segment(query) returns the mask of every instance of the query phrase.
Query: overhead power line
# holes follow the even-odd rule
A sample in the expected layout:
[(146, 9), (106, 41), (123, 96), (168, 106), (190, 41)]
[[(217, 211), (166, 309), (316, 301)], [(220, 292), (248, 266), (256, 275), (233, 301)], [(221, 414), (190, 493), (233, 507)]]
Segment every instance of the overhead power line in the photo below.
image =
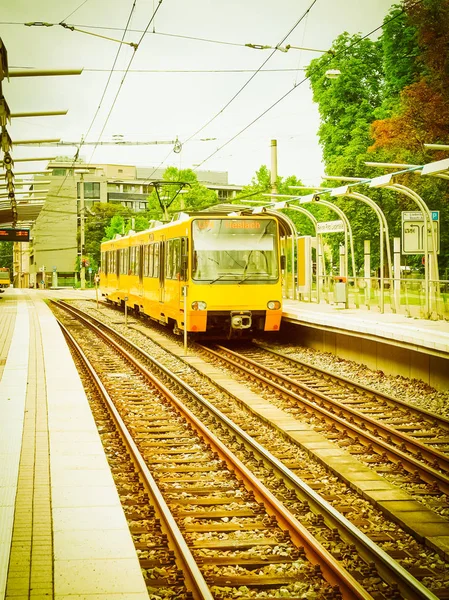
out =
[(309, 7), (296, 22), (291, 29), (287, 32), (276, 46), (276, 47), (259, 67), (238, 91), (233, 96), (218, 112), (201, 127), (185, 140), (184, 145), (204, 129), (228, 108), (232, 103), (243, 91), (262, 69), (276, 52), (276, 48), (284, 43), (284, 42), (308, 14), (315, 4), (316, 4), (317, 0), (312, 0), (312, 1)]
[[(298, 83), (297, 83), (277, 100), (255, 118), (247, 125), (197, 165), (194, 170), (196, 170), (200, 167), (212, 157), (237, 138), (243, 133), (280, 103), (294, 91), (309, 79), (311, 75), (308, 75)], [(346, 48), (336, 53), (331, 57), (329, 57), (327, 64), (329, 64), (333, 59), (345, 54), (362, 41), (375, 33), (385, 25), (395, 20), (405, 12), (403, 8), (401, 11), (356, 41)], [(423, 0), (418, 0), (411, 6), (413, 7), (421, 4)]]

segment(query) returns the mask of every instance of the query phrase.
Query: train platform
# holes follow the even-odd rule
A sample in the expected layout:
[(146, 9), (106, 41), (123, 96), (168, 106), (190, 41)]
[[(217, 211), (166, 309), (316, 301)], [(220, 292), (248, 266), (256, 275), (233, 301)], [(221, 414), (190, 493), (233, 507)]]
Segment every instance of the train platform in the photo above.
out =
[(91, 297), (93, 292), (20, 290), (9, 288), (0, 300), (0, 598), (12, 599), (103, 600), (144, 600), (148, 595), (132, 539), (84, 390), (61, 331), (44, 300), (47, 295), (74, 298)]
[[(148, 596), (131, 537), (84, 390), (59, 327), (45, 302), (47, 298), (95, 299), (95, 290), (19, 290), (10, 288), (0, 296), (0, 468), (0, 598), (76, 600), (140, 600)], [(446, 371), (449, 354), (449, 323), (407, 318), (401, 315), (381, 314), (361, 309), (342, 309), (334, 305), (306, 303), (286, 300), (284, 307), (284, 322), (292, 324), (294, 340), (362, 362), (373, 368), (413, 376), (449, 387), (448, 374), (436, 376), (435, 361), (441, 361)], [(420, 358), (398, 360), (404, 352), (415, 354)]]
[(388, 313), (381, 314), (375, 311), (364, 308), (342, 308), (340, 304), (312, 303), (284, 299), (283, 316), (283, 324), (290, 323), (298, 327), (296, 340), (321, 351), (326, 351), (346, 359), (362, 362), (370, 368), (390, 374), (420, 379), (438, 389), (447, 390), (449, 386), (449, 378), (447, 361), (449, 357), (449, 322), (442, 320), (435, 321), (408, 317), (402, 314)]

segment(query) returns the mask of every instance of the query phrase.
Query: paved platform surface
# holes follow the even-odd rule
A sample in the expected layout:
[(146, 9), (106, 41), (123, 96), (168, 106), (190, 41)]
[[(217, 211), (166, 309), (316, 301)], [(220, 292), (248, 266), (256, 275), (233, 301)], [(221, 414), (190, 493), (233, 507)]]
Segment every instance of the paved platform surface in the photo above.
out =
[(81, 298), (84, 293), (61, 290), (55, 293), (9, 289), (0, 300), (0, 598), (14, 599), (101, 600), (141, 600), (149, 598), (129, 530), (84, 390), (59, 327), (43, 299), (46, 295)]
[(345, 332), (349, 334), (361, 335), (387, 343), (392, 343), (413, 349), (449, 357), (449, 322), (441, 320), (435, 321), (407, 317), (401, 314), (387, 313), (383, 314), (364, 308), (355, 308), (345, 309), (338, 305), (323, 303), (318, 304), (291, 300), (284, 300), (284, 306), (283, 319), (304, 325), (321, 327), (333, 331)]
[[(148, 596), (127, 525), (85, 394), (61, 332), (44, 300), (48, 298), (95, 299), (95, 290), (17, 290), (10, 288), (0, 299), (0, 598), (31, 599), (54, 598), (58, 600), (140, 600)], [(335, 305), (306, 303), (286, 300), (284, 307), (284, 319), (306, 325), (359, 335), (449, 356), (449, 323), (406, 318), (402, 315), (382, 314), (362, 309), (342, 309)], [(432, 523), (439, 531), (423, 530), (422, 536), (430, 546), (442, 548), (449, 538), (449, 533), (440, 529), (441, 523)], [(297, 430), (301, 445), (307, 447), (310, 433)], [(389, 490), (383, 500), (392, 501), (398, 511), (400, 507), (399, 498), (391, 498)], [(333, 467), (324, 457), (329, 452), (328, 443), (323, 443), (323, 461)], [(360, 486), (360, 482), (350, 481), (351, 486)], [(341, 460), (332, 449), (331, 457)], [(406, 526), (403, 514), (400, 521)]]

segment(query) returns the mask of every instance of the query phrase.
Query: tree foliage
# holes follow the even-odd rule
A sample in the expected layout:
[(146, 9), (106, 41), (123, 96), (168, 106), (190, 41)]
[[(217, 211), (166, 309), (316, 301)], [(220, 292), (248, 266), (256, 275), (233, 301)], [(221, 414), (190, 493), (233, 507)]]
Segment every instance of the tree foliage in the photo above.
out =
[(5, 267), (9, 269), (12, 277), (13, 269), (13, 242), (0, 242), (0, 269)]
[[(447, 142), (449, 138), (449, 88), (447, 84), (449, 72), (449, 0), (403, 0), (400, 5), (394, 5), (385, 17), (382, 35), (375, 41), (345, 34), (338, 37), (332, 46), (333, 56), (325, 55), (313, 61), (308, 70), (315, 100), (319, 105), (321, 120), (319, 134), (327, 173), (334, 175), (350, 175), (371, 177), (383, 173), (365, 165), (365, 161), (420, 164), (445, 158), (446, 154), (432, 152), (423, 147), (426, 142)], [(378, 254), (378, 244), (373, 233), (378, 230), (377, 219), (370, 209), (355, 205), (353, 200), (343, 199), (337, 201), (349, 217), (358, 242), (357, 261), (362, 264), (362, 239), (371, 239), (374, 256)], [(442, 223), (449, 218), (449, 190), (446, 182), (406, 174), (400, 182), (416, 190), (424, 199), (431, 210), (440, 210)], [(391, 236), (400, 236), (401, 210), (417, 210), (416, 204), (396, 193), (383, 190), (369, 190), (368, 195), (378, 203), (387, 217)], [(448, 261), (449, 233), (442, 226), (440, 266), (447, 269)], [(328, 69), (339, 69), (342, 75), (336, 80), (327, 80), (325, 74)], [(416, 265), (420, 264), (421, 256), (411, 257)]]

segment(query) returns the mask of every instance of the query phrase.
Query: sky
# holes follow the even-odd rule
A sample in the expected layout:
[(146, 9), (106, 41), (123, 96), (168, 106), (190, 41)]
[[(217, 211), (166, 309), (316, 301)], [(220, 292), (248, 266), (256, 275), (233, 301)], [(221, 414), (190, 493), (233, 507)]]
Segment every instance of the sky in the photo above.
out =
[[(244, 47), (248, 43), (275, 47), (293, 29), (282, 44), (326, 51), (341, 32), (366, 34), (380, 25), (393, 2), (388, 0), (31, 0), (0, 0), (0, 36), (7, 50), (10, 69), (85, 69), (80, 76), (15, 78), (3, 83), (3, 92), (12, 113), (69, 109), (67, 115), (54, 117), (14, 118), (8, 128), (12, 140), (58, 138), (67, 141), (101, 142), (116, 139), (145, 142), (165, 142), (177, 139), (182, 143), (182, 152), (174, 153), (171, 144), (124, 146), (83, 145), (79, 154), (86, 162), (188, 168), (229, 172), (229, 184), (248, 185), (262, 164), (270, 167), (272, 138), (278, 143), (278, 174), (283, 177), (295, 175), (305, 183), (318, 183), (324, 171), (317, 134), (319, 114), (303, 70), (319, 52), (291, 49), (287, 52), (260, 50)], [(12, 157), (75, 155), (76, 147), (36, 148), (15, 146)], [(63, 28), (61, 22), (95, 34), (140, 44), (136, 50), (126, 44)], [(294, 91), (232, 141), (228, 142), (295, 86)], [(42, 163), (16, 163), (15, 171), (41, 167)], [(269, 58), (263, 68), (234, 100), (226, 106), (253, 74)], [(46, 22), (54, 26), (24, 26), (31, 22)]]

